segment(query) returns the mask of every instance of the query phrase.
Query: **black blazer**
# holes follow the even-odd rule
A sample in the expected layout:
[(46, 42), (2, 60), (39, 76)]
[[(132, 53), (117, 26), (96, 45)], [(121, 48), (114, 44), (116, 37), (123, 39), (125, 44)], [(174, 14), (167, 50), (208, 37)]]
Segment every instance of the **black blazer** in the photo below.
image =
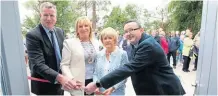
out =
[[(60, 84), (54, 84), (56, 77), (60, 72), (58, 74), (59, 68), (61, 66), (57, 66), (57, 65), (54, 48), (53, 47), (44, 29), (40, 23), (39, 25), (32, 30), (26, 34), (26, 40), (27, 50), (29, 58), (29, 64), (31, 72), (31, 76), (37, 78), (45, 79), (50, 81), (52, 83), (44, 83), (36, 81), (31, 81), (31, 88), (32, 92), (38, 95), (59, 95), (59, 93), (57, 93), (49, 92), (49, 90), (57, 91), (61, 89)], [(54, 31), (56, 35), (60, 50), (61, 53), (63, 46), (64, 35), (63, 30), (59, 28), (55, 28)], [(43, 92), (46, 91), (48, 92)]]
[(185, 94), (185, 92), (181, 84), (179, 79), (174, 73), (172, 67), (169, 65), (163, 50), (162, 49), (158, 42), (150, 36), (146, 35), (147, 34), (142, 34), (142, 36), (137, 47), (132, 49), (132, 60), (127, 64), (125, 64), (112, 72), (109, 74), (100, 79), (101, 86), (107, 89), (130, 76), (131, 76), (133, 86), (135, 91), (137, 95), (181, 95)]

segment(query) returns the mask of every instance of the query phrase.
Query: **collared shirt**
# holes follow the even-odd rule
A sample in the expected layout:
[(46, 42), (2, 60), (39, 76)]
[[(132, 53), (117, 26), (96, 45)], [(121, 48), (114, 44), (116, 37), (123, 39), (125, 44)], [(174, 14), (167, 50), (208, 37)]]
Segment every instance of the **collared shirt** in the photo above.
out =
[(133, 44), (134, 48), (137, 48), (139, 44), (139, 42), (137, 42), (134, 46)]
[[(53, 43), (51, 39), (51, 33), (48, 31), (52, 31), (55, 32), (54, 28), (53, 30), (50, 30), (46, 28), (42, 25), (46, 33), (49, 38), (50, 41), (53, 47)], [(57, 37), (55, 33), (54, 34), (53, 33), (55, 42), (59, 43), (58, 42)], [(60, 49), (58, 44), (57, 50), (61, 50)], [(61, 55), (61, 54), (60, 53), (60, 55)], [(60, 58), (61, 60), (61, 57)]]
[[(51, 33), (49, 33), (50, 30), (45, 27), (42, 25), (42, 26), (46, 33), (49, 38), (50, 42), (51, 40)], [(51, 31), (53, 31), (52, 29)]]
[[(50, 30), (45, 27), (42, 25), (46, 33), (49, 38), (49, 39), (53, 46), (53, 43), (51, 39), (51, 33), (48, 31), (53, 31), (54, 33), (54, 30)], [(57, 41), (56, 34), (53, 35), (55, 35), (54, 38), (55, 36), (54, 40)]]
[[(46, 28), (42, 25), (46, 33), (49, 38), (50, 41), (53, 47), (53, 43), (51, 39), (51, 35), (53, 35), (48, 31), (52, 31), (55, 32), (54, 28), (53, 30), (50, 30)], [(54, 38), (54, 40), (57, 44), (58, 45), (56, 50), (58, 50), (59, 52), (59, 53), (61, 52), (59, 51), (60, 49), (58, 43), (56, 34), (54, 33), (53, 32)], [(59, 55), (60, 61), (61, 59), (61, 54), (60, 54)]]

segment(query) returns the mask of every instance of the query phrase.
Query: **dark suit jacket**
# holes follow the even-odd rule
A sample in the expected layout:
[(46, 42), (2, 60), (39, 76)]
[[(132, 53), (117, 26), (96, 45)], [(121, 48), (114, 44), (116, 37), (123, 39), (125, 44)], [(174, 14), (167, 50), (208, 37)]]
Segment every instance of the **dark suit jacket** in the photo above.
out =
[(109, 88), (115, 84), (125, 79), (130, 76), (131, 76), (132, 81), (134, 89), (137, 95), (171, 95), (169, 94), (178, 95), (185, 94), (185, 92), (181, 84), (179, 79), (174, 73), (172, 67), (169, 65), (165, 55), (164, 52), (159, 44), (152, 37), (145, 34), (142, 34), (142, 36), (137, 47), (132, 49), (133, 53), (132, 59), (129, 64), (125, 64), (109, 74), (100, 79), (100, 81), (101, 85), (105, 88)]
[(132, 47), (130, 43), (129, 46), (127, 40), (123, 40), (123, 42), (122, 46), (123, 50), (125, 50), (127, 53), (129, 62), (132, 58), (131, 55), (131, 53)]
[(161, 40), (160, 42), (160, 36), (156, 35), (154, 38), (160, 45)]
[[(57, 65), (56, 57), (55, 56), (55, 52), (53, 47), (44, 29), (40, 23), (39, 25), (29, 32), (27, 33), (26, 38), (27, 49), (29, 58), (29, 62), (30, 66), (31, 74), (32, 77), (44, 79), (48, 80), (52, 83), (44, 83), (36, 81), (31, 81), (31, 90), (34, 94), (41, 95), (54, 95), (63, 94), (60, 92), (62, 92), (60, 84), (54, 84), (56, 77), (59, 73), (58, 72), (60, 68)], [(56, 35), (60, 50), (61, 53), (63, 46), (64, 35), (63, 30), (59, 28), (55, 28), (54, 31)]]

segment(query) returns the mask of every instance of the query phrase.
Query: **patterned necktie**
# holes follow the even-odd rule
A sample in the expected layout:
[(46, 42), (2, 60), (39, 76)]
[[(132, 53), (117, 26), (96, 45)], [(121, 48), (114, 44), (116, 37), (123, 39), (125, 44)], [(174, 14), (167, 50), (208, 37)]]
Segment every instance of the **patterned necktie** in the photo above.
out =
[(57, 40), (53, 39), (56, 38), (53, 36), (55, 36), (53, 31), (49, 31), (51, 34), (51, 39), (52, 43), (55, 53), (57, 64), (57, 68), (59, 72), (59, 70), (61, 58), (59, 47), (58, 42), (57, 44)]

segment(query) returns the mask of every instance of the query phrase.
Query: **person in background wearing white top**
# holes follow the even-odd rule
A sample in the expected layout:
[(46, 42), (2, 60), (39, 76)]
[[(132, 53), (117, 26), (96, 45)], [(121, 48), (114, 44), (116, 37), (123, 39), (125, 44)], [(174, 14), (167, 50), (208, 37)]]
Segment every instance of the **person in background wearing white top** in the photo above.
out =
[[(102, 43), (105, 48), (97, 54), (97, 61), (93, 78), (94, 80), (95, 81), (96, 81), (102, 77), (106, 75), (120, 66), (124, 64), (128, 63), (128, 58), (127, 53), (123, 50), (121, 49), (117, 46), (116, 45), (118, 41), (118, 34), (113, 28), (109, 27), (109, 28), (102, 29), (104, 30), (100, 33), (100, 38), (102, 42)], [(101, 88), (96, 90), (96, 92), (100, 93), (100, 92), (105, 95), (125, 95), (125, 85), (126, 79), (121, 82), (117, 84), (112, 87), (107, 89)]]

